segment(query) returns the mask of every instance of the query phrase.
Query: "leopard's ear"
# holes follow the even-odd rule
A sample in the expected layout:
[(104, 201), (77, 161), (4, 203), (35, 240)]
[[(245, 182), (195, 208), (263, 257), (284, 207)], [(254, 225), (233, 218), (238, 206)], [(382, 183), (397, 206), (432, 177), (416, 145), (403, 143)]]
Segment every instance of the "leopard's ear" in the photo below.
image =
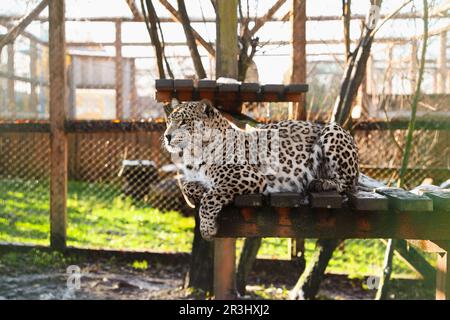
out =
[(175, 98), (173, 98), (170, 103), (168, 103), (163, 106), (164, 108), (165, 114), (167, 118), (171, 113), (172, 113), (175, 108), (175, 107), (179, 105), (179, 101)]
[(214, 109), (215, 109), (211, 101), (207, 99), (204, 99), (200, 101), (199, 104), (202, 109), (200, 110), (208, 117), (212, 117), (214, 114)]

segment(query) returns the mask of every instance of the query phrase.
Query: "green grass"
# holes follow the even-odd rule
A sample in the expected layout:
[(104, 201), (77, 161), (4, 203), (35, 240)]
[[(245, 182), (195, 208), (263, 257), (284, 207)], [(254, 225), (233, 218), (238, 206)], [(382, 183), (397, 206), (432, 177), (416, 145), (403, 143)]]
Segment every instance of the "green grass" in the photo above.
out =
[[(193, 217), (185, 217), (174, 211), (165, 212), (143, 205), (135, 204), (130, 200), (121, 196), (120, 188), (104, 184), (98, 184), (69, 181), (67, 208), (68, 215), (68, 245), (84, 247), (156, 251), (163, 252), (187, 252), (191, 251), (194, 223)], [(25, 181), (17, 180), (0, 180), (0, 241), (49, 245), (49, 192), (48, 183), (44, 181)], [(354, 277), (361, 277), (365, 275), (379, 273), (383, 262), (384, 246), (380, 240), (347, 240), (334, 254), (327, 271), (335, 273), (344, 273)], [(288, 258), (288, 239), (265, 239), (259, 253), (259, 257), (272, 258)], [(394, 257), (394, 274), (411, 276), (413, 273), (402, 261)], [(310, 257), (314, 250), (314, 240), (306, 240), (306, 259)], [(238, 241), (238, 250), (242, 245), (242, 241)]]

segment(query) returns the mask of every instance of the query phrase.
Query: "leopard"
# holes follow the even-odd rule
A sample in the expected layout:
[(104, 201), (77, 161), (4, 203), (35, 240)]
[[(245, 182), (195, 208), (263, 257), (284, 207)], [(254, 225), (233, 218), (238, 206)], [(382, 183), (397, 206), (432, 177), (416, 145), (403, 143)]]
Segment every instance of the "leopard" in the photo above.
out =
[(287, 120), (264, 124), (251, 128), (241, 128), (228, 119), (220, 109), (215, 107), (209, 100), (179, 102), (176, 98), (163, 107), (166, 115), (166, 127), (162, 138), (165, 149), (169, 152), (182, 173), (181, 190), (185, 197), (198, 208), (201, 236), (208, 241), (214, 239), (218, 231), (218, 217), (224, 207), (231, 204), (237, 195), (256, 193), (266, 195), (278, 192), (296, 192), (307, 202), (307, 192), (335, 191), (344, 194), (356, 189), (359, 173), (358, 148), (351, 134), (337, 123), (320, 123), (307, 121)]

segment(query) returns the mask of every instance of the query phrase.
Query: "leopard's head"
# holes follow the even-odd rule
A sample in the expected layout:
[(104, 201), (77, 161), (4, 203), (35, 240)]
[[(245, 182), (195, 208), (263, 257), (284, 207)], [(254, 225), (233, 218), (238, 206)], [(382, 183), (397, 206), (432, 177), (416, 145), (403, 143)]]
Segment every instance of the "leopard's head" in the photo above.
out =
[(222, 123), (223, 118), (218, 110), (212, 106), (211, 102), (207, 100), (180, 103), (177, 99), (172, 99), (171, 103), (164, 106), (164, 108), (166, 115), (166, 123), (167, 127), (164, 133), (164, 143), (167, 150), (172, 153), (179, 152), (188, 146), (194, 136), (194, 133), (201, 133), (202, 141), (204, 142), (211, 138), (211, 133), (204, 130), (205, 129), (214, 129), (216, 125)]

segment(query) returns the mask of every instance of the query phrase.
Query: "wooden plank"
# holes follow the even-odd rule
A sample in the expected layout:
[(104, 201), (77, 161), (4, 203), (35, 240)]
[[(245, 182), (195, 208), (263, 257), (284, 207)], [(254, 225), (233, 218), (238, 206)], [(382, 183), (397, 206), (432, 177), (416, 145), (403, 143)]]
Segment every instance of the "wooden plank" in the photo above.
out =
[(450, 211), (450, 190), (444, 190), (440, 191), (426, 192), (424, 194), (428, 197), (432, 199), (433, 203), (434, 210), (437, 210)]
[(188, 91), (193, 89), (194, 88), (194, 84), (192, 79), (175, 79), (173, 82), (173, 86), (175, 90), (179, 91), (183, 90), (187, 90)]
[(310, 206), (313, 208), (326, 208), (330, 209), (341, 208), (342, 206), (343, 197), (338, 193), (333, 191), (330, 191), (326, 192), (322, 192), (318, 193), (312, 192), (309, 194)]
[(260, 91), (260, 85), (257, 83), (252, 83), (248, 82), (248, 83), (245, 82), (241, 84), (240, 89), (241, 92), (245, 92), (246, 93), (251, 92), (255, 93), (259, 91)]
[(244, 195), (239, 195), (235, 197), (234, 201), (234, 205), (237, 207), (259, 207), (263, 205), (264, 199), (262, 194), (248, 194)]
[(50, 189), (50, 210), (51, 214), (50, 241), (51, 246), (56, 249), (64, 249), (66, 246), (66, 234), (67, 218), (66, 209), (67, 187), (67, 137), (64, 130), (64, 125), (67, 100), (66, 99), (66, 76), (65, 35), (65, 0), (58, 1), (50, 1), (49, 6), (49, 61), (51, 61), (49, 68), (50, 90), (50, 114), (51, 166)]
[(285, 93), (288, 94), (293, 94), (304, 93), (308, 92), (309, 88), (309, 86), (308, 84), (298, 83), (294, 83), (285, 86)]
[(9, 30), (7, 34), (3, 36), (0, 40), (0, 52), (5, 45), (14, 41), (25, 29), (34, 19), (36, 17), (48, 6), (49, 0), (42, 0), (37, 6), (24, 17), (13, 27)]
[(199, 80), (197, 86), (198, 89), (207, 90), (211, 90), (215, 91), (216, 89), (217, 84), (215, 80), (211, 80), (201, 79), (203, 80)]
[(116, 21), (115, 26), (115, 81), (116, 115), (116, 119), (123, 119), (123, 70), (122, 47), (122, 35), (121, 37), (122, 30), (120, 21)]
[(217, 87), (216, 81), (214, 80), (207, 80), (203, 79), (205, 80), (198, 80), (196, 95), (200, 101), (202, 99), (207, 99), (211, 101), (214, 101)]
[(16, 119), (16, 113), (15, 90), (15, 81), (13, 76), (15, 72), (15, 62), (14, 47), (14, 43), (12, 43), (7, 45), (7, 73), (8, 77), (7, 82), (7, 109), (8, 113), (7, 118), (12, 119)]
[(437, 260), (436, 289), (436, 300), (450, 300), (450, 256), (448, 252), (443, 253), (437, 253)]
[(423, 195), (417, 195), (399, 188), (379, 188), (375, 191), (385, 196), (389, 199), (389, 208), (392, 209), (402, 211), (433, 211), (433, 203), (431, 199)]
[(155, 82), (155, 87), (157, 91), (172, 91), (174, 87), (174, 80), (172, 79), (156, 79)]
[(387, 214), (369, 214), (346, 207), (331, 210), (310, 208), (307, 206), (291, 207), (289, 215), (290, 223), (284, 223), (280, 225), (278, 217), (278, 208), (263, 206), (258, 208), (254, 223), (243, 223), (240, 208), (226, 207), (219, 218), (220, 227), (218, 237), (262, 237), (311, 238), (361, 238), (374, 239), (383, 238), (406, 239), (432, 239), (436, 241), (450, 239), (450, 220), (447, 212), (435, 212), (426, 215), (427, 211), (392, 211)]
[(222, 93), (222, 92), (229, 93), (238, 93), (239, 91), (239, 84), (229, 83), (219, 83), (217, 84), (218, 88), (218, 91)]
[(290, 208), (299, 207), (303, 205), (304, 205), (304, 198), (300, 193), (284, 192), (282, 193), (274, 193), (270, 194), (270, 204), (272, 207), (279, 208)]
[[(29, 100), (29, 103), (27, 112), (28, 112), (27, 118), (37, 118), (38, 114), (38, 96), (36, 91), (36, 87), (37, 87), (36, 83), (30, 83), (31, 89)], [(30, 79), (37, 79), (38, 77), (37, 71), (38, 55), (38, 51), (36, 42), (30, 39)]]
[(420, 240), (408, 239), (407, 242), (415, 247), (416, 247), (425, 252), (432, 253), (441, 253), (446, 251), (446, 249), (440, 246), (434, 242), (430, 240)]
[[(424, 257), (417, 249), (412, 246), (408, 245), (407, 241), (398, 239), (395, 244), (395, 254), (405, 262), (409, 266), (417, 272), (423, 277), (425, 281), (433, 283), (436, 278), (436, 273), (435, 269)], [(384, 239), (383, 242), (387, 242)]]
[(388, 198), (378, 193), (372, 192), (360, 191), (352, 193), (348, 193), (349, 203), (351, 207), (357, 210), (364, 211), (387, 211), (389, 204)]

